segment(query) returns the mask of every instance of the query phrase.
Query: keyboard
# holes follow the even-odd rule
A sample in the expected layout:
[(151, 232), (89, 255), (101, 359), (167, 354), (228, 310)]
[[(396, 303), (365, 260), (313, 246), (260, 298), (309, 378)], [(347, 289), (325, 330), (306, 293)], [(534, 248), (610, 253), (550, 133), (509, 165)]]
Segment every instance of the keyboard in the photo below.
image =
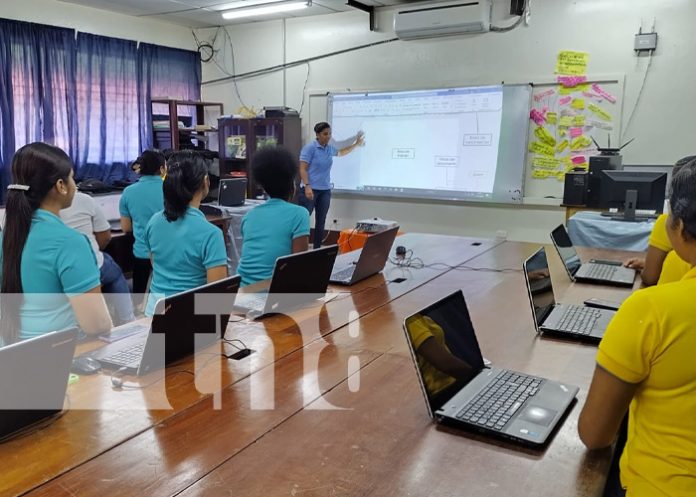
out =
[(142, 359), (145, 343), (143, 342), (129, 346), (99, 360), (102, 362), (111, 364), (122, 367), (137, 367)]
[(557, 330), (583, 335), (589, 335), (602, 313), (599, 309), (579, 306), (570, 306), (565, 308), (564, 313), (556, 327)]
[(501, 431), (512, 417), (528, 398), (536, 394), (544, 380), (534, 377), (520, 374), (509, 371), (502, 371), (482, 391), (456, 414), (455, 418), (497, 431)]
[(107, 343), (112, 343), (119, 340), (132, 336), (139, 333), (148, 331), (148, 327), (140, 323), (135, 324), (130, 324), (124, 325), (116, 329), (112, 330), (110, 333), (99, 336), (99, 339)]
[(587, 272), (582, 276), (585, 278), (589, 278), (607, 280), (611, 280), (617, 270), (618, 266), (614, 265), (602, 264), (589, 264)]
[(332, 280), (338, 281), (349, 280), (352, 276), (354, 272), (356, 266), (350, 266), (340, 270), (332, 274), (330, 278)]

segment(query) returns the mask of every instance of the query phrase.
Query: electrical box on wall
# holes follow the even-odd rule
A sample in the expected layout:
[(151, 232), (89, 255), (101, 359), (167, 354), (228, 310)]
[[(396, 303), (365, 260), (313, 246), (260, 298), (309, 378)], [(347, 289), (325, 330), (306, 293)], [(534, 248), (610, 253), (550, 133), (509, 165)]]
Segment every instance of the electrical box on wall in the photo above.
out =
[(653, 32), (654, 33), (639, 33), (635, 35), (635, 40), (634, 49), (636, 52), (649, 51), (655, 51), (657, 44), (657, 33)]

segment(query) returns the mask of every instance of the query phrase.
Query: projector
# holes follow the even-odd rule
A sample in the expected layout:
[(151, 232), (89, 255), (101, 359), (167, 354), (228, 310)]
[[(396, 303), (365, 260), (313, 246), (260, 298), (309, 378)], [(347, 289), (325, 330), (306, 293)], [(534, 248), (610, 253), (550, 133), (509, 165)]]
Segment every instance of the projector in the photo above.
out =
[(398, 227), (398, 223), (394, 221), (386, 220), (376, 217), (369, 219), (359, 220), (356, 224), (356, 229), (357, 231), (373, 233), (381, 232), (394, 227)]

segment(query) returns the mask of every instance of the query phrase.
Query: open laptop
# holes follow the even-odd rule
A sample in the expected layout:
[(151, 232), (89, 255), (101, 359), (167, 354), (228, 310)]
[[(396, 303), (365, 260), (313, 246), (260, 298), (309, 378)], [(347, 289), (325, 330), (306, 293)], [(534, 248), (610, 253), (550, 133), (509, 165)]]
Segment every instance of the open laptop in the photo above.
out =
[(498, 438), (504, 438), (528, 445), (541, 446), (545, 444), (572, 404), (578, 391), (578, 387), (512, 371), (485, 366), (463, 295), (461, 289), (406, 318), (403, 325), (430, 415), (440, 422), (468, 428)]
[(245, 312), (249, 317), (258, 318), (271, 314), (282, 313), (305, 305), (325, 296), (331, 273), (338, 251), (338, 245), (331, 245), (321, 248), (279, 257), (276, 261), (268, 290), (254, 293), (239, 293), (235, 301), (235, 308)]
[(62, 411), (69, 377), (69, 373), (78, 337), (77, 329), (49, 333), (0, 348), (0, 439), (34, 424)]
[(234, 178), (230, 179), (222, 179), (220, 182), (218, 196), (218, 204), (221, 206), (240, 206), (245, 204), (247, 182), (247, 178)]
[[(121, 369), (127, 373), (141, 375), (161, 369), (168, 365), (216, 342), (223, 335), (228, 323), (234, 300), (234, 295), (238, 290), (241, 278), (236, 275), (161, 299), (156, 303), (156, 310), (150, 325), (142, 323), (142, 332), (86, 354), (96, 359), (107, 369)], [(213, 294), (210, 299), (222, 304), (217, 307), (227, 306), (227, 310), (220, 314), (208, 313), (197, 308), (197, 299), (206, 294)], [(220, 303), (220, 296), (225, 300)], [(201, 299), (202, 303), (206, 304), (205, 299)]]
[(542, 247), (526, 260), (523, 264), (523, 269), (536, 329), (538, 333), (542, 332), (560, 336), (584, 339), (597, 342), (601, 339), (609, 322), (615, 316), (615, 311), (593, 308), (577, 305), (560, 304), (556, 303), (545, 249)]
[(579, 282), (632, 287), (637, 273), (634, 269), (623, 267), (622, 261), (591, 260), (586, 263), (582, 263), (572, 243), (564, 225), (561, 224), (551, 232), (551, 238), (571, 280)]
[(341, 265), (341, 261), (337, 260), (330, 278), (331, 283), (347, 285), (352, 285), (381, 271), (384, 267), (389, 256), (390, 251), (399, 228), (396, 227), (368, 236), (357, 260), (352, 262), (347, 265)]

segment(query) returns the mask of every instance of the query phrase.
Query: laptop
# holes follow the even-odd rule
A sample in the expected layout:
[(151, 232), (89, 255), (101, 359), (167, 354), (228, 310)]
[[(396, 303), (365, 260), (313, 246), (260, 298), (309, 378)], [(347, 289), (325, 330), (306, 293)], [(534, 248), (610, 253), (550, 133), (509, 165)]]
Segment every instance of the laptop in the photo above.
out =
[(362, 280), (380, 272), (384, 267), (389, 256), (390, 251), (398, 231), (398, 226), (390, 229), (376, 233), (368, 237), (363, 247), (357, 260), (350, 263), (346, 266), (337, 261), (330, 278), (331, 283), (347, 285), (352, 285)]
[(255, 293), (239, 293), (235, 301), (235, 307), (255, 319), (271, 314), (282, 313), (305, 305), (325, 296), (331, 274), (338, 251), (338, 245), (331, 245), (321, 248), (279, 257), (276, 261), (268, 290)]
[(577, 305), (560, 304), (556, 302), (551, 280), (547, 257), (543, 246), (523, 263), (523, 270), (537, 333), (549, 333), (558, 336), (585, 339), (589, 341), (599, 342), (603, 335), (609, 322), (615, 316), (615, 311), (588, 307)]
[(221, 206), (240, 206), (245, 204), (247, 182), (247, 178), (235, 178), (231, 179), (222, 179), (220, 182), (218, 196), (218, 204)]
[(63, 410), (70, 369), (78, 337), (77, 328), (45, 334), (0, 348), (0, 439), (41, 421)]
[[(407, 340), (430, 415), (439, 422), (470, 429), (497, 438), (505, 438), (524, 445), (541, 446), (547, 443), (573, 402), (578, 391), (578, 387), (512, 371), (485, 366), (463, 295), (460, 290), (406, 318), (403, 324)], [(435, 362), (444, 360), (446, 364), (439, 367)]]
[[(155, 308), (155, 313), (149, 326), (143, 322), (141, 332), (110, 344), (86, 355), (98, 359), (105, 369), (120, 369), (129, 374), (143, 375), (163, 368), (170, 364), (214, 343), (223, 336), (228, 323), (234, 300), (234, 295), (238, 290), (241, 277), (233, 276), (167, 297), (158, 301)], [(205, 310), (196, 312), (198, 306), (206, 304), (206, 299), (197, 300), (204, 294), (215, 294), (208, 299), (215, 301), (224, 309), (226, 304), (228, 309), (216, 317), (215, 310), (208, 314)], [(224, 301), (220, 303), (220, 295)]]
[(582, 263), (572, 243), (564, 225), (561, 224), (551, 232), (551, 238), (571, 280), (579, 282), (620, 286), (633, 287), (636, 274), (635, 269), (623, 267), (622, 261), (592, 260), (586, 263)]

